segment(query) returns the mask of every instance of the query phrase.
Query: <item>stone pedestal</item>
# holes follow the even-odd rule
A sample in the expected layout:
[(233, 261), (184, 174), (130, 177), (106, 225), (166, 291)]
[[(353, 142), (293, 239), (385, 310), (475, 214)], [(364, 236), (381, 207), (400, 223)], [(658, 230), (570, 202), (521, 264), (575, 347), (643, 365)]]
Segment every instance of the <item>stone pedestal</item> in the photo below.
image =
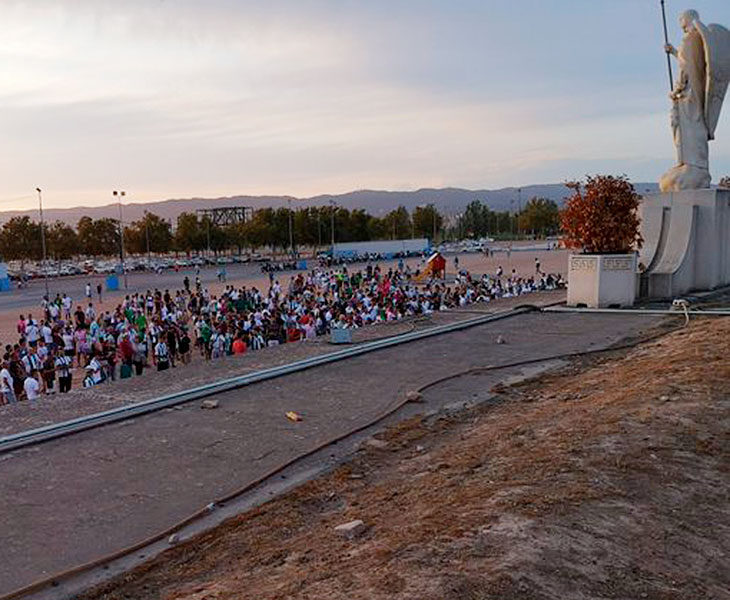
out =
[(699, 189), (645, 195), (640, 207), (641, 227), (644, 245), (639, 254), (639, 268), (642, 272), (639, 293), (642, 298), (673, 298), (688, 292), (708, 290), (730, 284), (730, 190), (710, 189)]
[(577, 254), (569, 256), (567, 305), (572, 306), (583, 306), (591, 308), (619, 307), (632, 306), (635, 300), (637, 264), (635, 254), (605, 255)]

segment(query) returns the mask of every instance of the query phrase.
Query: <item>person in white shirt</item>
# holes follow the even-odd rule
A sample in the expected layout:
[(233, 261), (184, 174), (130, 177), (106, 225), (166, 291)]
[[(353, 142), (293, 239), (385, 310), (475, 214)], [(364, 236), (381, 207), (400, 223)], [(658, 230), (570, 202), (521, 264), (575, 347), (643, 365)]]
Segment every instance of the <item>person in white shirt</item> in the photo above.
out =
[(62, 335), (64, 346), (64, 352), (66, 356), (72, 358), (75, 354), (75, 342), (73, 333), (69, 327), (66, 327)]
[(13, 404), (17, 402), (15, 395), (13, 386), (14, 382), (13, 378), (9, 370), (9, 364), (6, 359), (2, 364), (2, 368), (0, 371), (0, 392), (6, 404)]
[(53, 342), (53, 333), (51, 328), (47, 322), (43, 322), (40, 329), (40, 333), (44, 340), (46, 344), (50, 346)]
[(87, 321), (91, 322), (95, 320), (96, 318), (96, 312), (91, 301), (85, 311), (85, 316), (86, 314)]
[(155, 346), (154, 349), (154, 353), (157, 365), (157, 370), (160, 371), (167, 370), (169, 367), (169, 361), (168, 350), (167, 346), (161, 337), (160, 340)]
[(73, 302), (71, 298), (64, 293), (62, 299), (62, 305), (64, 313), (64, 320), (71, 320), (71, 311)]
[(91, 375), (94, 380), (95, 384), (102, 382), (103, 378), (102, 370), (102, 366), (97, 356), (93, 356), (86, 369), (91, 371)]
[(41, 363), (45, 360), (49, 353), (49, 349), (42, 337), (38, 342), (36, 352)]
[(211, 354), (213, 359), (221, 358), (224, 355), (225, 339), (224, 335), (217, 330), (215, 330), (212, 336), (210, 341), (212, 350)]
[(72, 381), (71, 368), (72, 360), (69, 356), (59, 353), (55, 358), (55, 365), (58, 376), (59, 386), (60, 393), (66, 393), (71, 390)]
[(26, 338), (31, 346), (35, 346), (40, 336), (40, 332), (39, 328), (35, 322), (30, 319), (26, 327)]
[(54, 302), (53, 302), (49, 304), (48, 309), (48, 313), (52, 321), (54, 321), (58, 318), (59, 314), (59, 309), (58, 305)]
[(38, 398), (40, 387), (40, 385), (37, 378), (38, 374), (38, 370), (33, 370), (29, 376), (25, 378), (23, 386), (26, 396), (28, 400), (34, 400)]

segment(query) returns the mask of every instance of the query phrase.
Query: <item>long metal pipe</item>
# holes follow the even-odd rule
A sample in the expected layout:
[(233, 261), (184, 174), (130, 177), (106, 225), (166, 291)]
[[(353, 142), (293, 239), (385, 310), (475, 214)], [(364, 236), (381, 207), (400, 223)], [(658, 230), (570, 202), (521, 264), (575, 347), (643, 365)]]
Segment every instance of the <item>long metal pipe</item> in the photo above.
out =
[(511, 309), (467, 320), (386, 338), (349, 347), (345, 349), (244, 375), (226, 379), (187, 390), (73, 419), (56, 424), (17, 433), (0, 438), (0, 454), (38, 443), (127, 419), (205, 397), (307, 369), (313, 367), (327, 364), (405, 343), (453, 332), (534, 311), (534, 307), (528, 306)]
[(541, 309), (545, 312), (591, 313), (614, 314), (624, 314), (654, 316), (661, 315), (665, 315), (682, 316), (686, 314), (690, 315), (705, 316), (730, 316), (730, 310), (704, 310), (690, 309), (686, 310), (678, 309), (626, 309), (618, 308), (614, 309), (608, 308), (576, 308), (559, 306), (561, 307), (548, 307)]

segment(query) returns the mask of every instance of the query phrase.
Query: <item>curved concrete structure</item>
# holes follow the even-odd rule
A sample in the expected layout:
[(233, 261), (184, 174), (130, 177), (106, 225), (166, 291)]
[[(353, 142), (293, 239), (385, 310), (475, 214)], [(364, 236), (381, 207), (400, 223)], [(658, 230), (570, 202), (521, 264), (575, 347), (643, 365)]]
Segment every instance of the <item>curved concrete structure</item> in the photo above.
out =
[(642, 213), (642, 234), (644, 238), (644, 243), (639, 253), (639, 263), (640, 269), (647, 271), (652, 269), (656, 262), (656, 258), (662, 254), (662, 250), (663, 244), (666, 238), (664, 225), (666, 208), (660, 206), (644, 206)]
[(639, 258), (645, 270), (641, 277), (640, 296), (651, 298), (672, 298), (691, 291), (707, 290), (730, 284), (730, 190), (705, 189), (653, 194), (645, 197), (640, 208), (644, 246)]

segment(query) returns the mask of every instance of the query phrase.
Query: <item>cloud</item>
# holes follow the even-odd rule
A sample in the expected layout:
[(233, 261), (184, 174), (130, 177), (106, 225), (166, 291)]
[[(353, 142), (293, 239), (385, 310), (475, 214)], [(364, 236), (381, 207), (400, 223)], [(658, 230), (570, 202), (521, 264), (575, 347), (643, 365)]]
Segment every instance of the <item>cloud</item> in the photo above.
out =
[[(587, 164), (626, 165), (622, 170), (643, 178), (656, 178), (661, 171), (655, 164), (672, 163), (672, 150), (666, 122), (666, 80), (655, 6), (626, 0), (604, 3), (568, 1), (561, 3), (410, 0), (258, 2), (238, 0), (2, 0), (0, 22), (4, 38), (0, 50), (0, 125), (3, 159), (0, 163), (0, 198), (20, 196), (39, 185), (49, 190), (49, 202), (106, 202), (107, 188), (125, 186), (139, 198), (246, 193), (286, 193), (305, 195), (356, 188), (449, 185), (491, 187), (541, 180), (559, 181)], [(719, 169), (729, 164), (730, 128), (721, 121), (712, 155)], [(725, 4), (698, 1), (714, 20), (730, 23), (730, 10)]]

